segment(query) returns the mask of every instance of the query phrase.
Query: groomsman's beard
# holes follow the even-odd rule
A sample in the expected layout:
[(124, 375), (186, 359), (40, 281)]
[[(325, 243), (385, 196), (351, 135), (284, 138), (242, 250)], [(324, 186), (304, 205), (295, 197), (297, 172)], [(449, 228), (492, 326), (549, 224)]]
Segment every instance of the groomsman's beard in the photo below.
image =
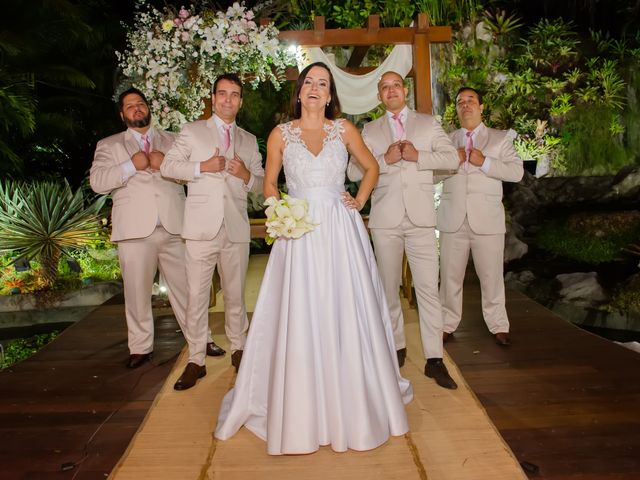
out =
[(143, 128), (149, 126), (149, 125), (151, 121), (151, 113), (148, 113), (144, 118), (131, 120), (125, 118), (124, 121), (127, 127), (132, 128)]

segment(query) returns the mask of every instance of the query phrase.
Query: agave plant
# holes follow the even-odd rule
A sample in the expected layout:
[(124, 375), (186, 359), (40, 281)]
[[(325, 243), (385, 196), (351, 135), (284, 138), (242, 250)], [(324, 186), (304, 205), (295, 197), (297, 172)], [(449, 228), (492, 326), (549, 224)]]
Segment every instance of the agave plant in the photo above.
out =
[(0, 251), (10, 251), (28, 260), (37, 259), (41, 265), (43, 278), (47, 286), (51, 286), (57, 278), (59, 261), (61, 257), (95, 239), (100, 230), (99, 213), (104, 204), (106, 196), (86, 201), (82, 187), (73, 192), (66, 180), (62, 183), (49, 181), (26, 183), (8, 181), (0, 182)]

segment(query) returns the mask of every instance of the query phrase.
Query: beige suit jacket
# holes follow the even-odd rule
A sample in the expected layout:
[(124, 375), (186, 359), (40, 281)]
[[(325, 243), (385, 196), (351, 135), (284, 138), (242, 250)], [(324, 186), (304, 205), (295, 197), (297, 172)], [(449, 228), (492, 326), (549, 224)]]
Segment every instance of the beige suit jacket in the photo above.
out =
[[(145, 238), (153, 233), (159, 219), (165, 229), (172, 234), (180, 234), (183, 227), (183, 215), (185, 199), (184, 187), (174, 181), (162, 177), (161, 172), (139, 171), (129, 179), (123, 180), (122, 164), (130, 160), (133, 155), (140, 151), (139, 144), (128, 129), (98, 142), (90, 172), (90, 185), (96, 193), (112, 195), (113, 203), (112, 214), (112, 231), (111, 240), (115, 242), (128, 239)], [(174, 134), (156, 129), (153, 138), (152, 149), (165, 153), (171, 148), (175, 138)]]
[[(458, 155), (448, 136), (434, 118), (430, 115), (419, 113), (409, 110), (405, 124), (406, 138), (413, 143), (419, 153), (418, 162), (401, 161), (389, 166), (384, 159), (384, 155), (394, 140), (387, 114), (365, 125), (362, 134), (364, 140), (378, 162), (380, 167), (379, 179), (371, 197), (372, 205), (368, 224), (369, 228), (394, 228), (398, 226), (406, 214), (414, 225), (424, 227), (435, 227), (436, 219), (434, 205), (433, 170), (455, 168), (458, 163)], [(348, 168), (348, 176), (353, 182), (362, 178), (362, 172), (352, 158)]]
[(221, 143), (215, 121), (212, 118), (189, 123), (184, 126), (173, 146), (165, 157), (160, 171), (165, 177), (188, 181), (188, 194), (184, 211), (184, 225), (182, 233), (183, 238), (191, 240), (211, 240), (217, 235), (223, 222), (230, 242), (250, 242), (250, 227), (247, 212), (247, 191), (261, 192), (264, 175), (261, 156), (259, 152), (256, 137), (243, 129), (236, 126), (233, 135), (234, 143), (233, 150), (243, 161), (252, 175), (247, 188), (242, 180), (225, 172), (204, 173), (195, 178), (195, 163), (204, 161), (210, 158)]
[[(487, 175), (478, 167), (471, 165), (466, 170), (461, 167), (444, 180), (443, 190), (437, 214), (437, 228), (444, 232), (456, 232), (461, 226), (466, 216), (472, 230), (477, 234), (505, 234), (505, 215), (502, 203), (502, 181), (519, 182), (524, 174), (522, 161), (518, 156), (513, 145), (514, 132), (489, 128), (481, 124), (473, 146), (482, 152), (484, 156), (492, 159)], [(464, 128), (451, 133), (451, 139), (456, 147), (464, 147), (466, 140)]]

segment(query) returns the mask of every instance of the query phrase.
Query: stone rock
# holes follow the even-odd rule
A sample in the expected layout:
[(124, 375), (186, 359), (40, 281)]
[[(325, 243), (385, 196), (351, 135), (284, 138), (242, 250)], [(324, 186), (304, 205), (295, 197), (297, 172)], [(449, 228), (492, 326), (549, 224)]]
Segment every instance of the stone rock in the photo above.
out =
[(596, 272), (559, 274), (554, 278), (562, 285), (559, 294), (561, 301), (571, 303), (576, 306), (588, 307), (595, 306), (607, 300), (607, 296), (602, 287), (599, 283)]
[(508, 272), (505, 276), (505, 283), (507, 287), (522, 292), (526, 292), (528, 288), (536, 279), (536, 278), (533, 272), (529, 270), (525, 270), (520, 272)]
[(519, 239), (514, 229), (509, 229), (506, 234), (505, 239), (504, 258), (504, 262), (507, 263), (513, 260), (519, 259), (523, 257), (528, 251), (528, 245)]

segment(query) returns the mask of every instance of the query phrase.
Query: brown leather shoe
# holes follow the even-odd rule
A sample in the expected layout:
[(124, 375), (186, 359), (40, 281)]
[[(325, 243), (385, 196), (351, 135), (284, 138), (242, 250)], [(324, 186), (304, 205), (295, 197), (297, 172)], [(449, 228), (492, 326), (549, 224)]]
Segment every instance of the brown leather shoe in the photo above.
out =
[(131, 354), (128, 361), (126, 367), (132, 369), (137, 368), (144, 364), (145, 362), (150, 361), (153, 357), (153, 351), (145, 354)]
[(494, 336), (496, 343), (497, 343), (501, 346), (509, 346), (510, 344), (510, 337), (508, 332), (499, 332), (494, 335)]
[(405, 363), (406, 355), (406, 348), (402, 348), (396, 351), (397, 355), (398, 363), (399, 367), (403, 367)]
[(206, 355), (215, 357), (220, 356), (224, 356), (226, 353), (226, 351), (212, 341), (212, 342), (207, 343), (206, 348)]
[(454, 332), (444, 332), (443, 330), (443, 343), (445, 343), (450, 340), (453, 340), (454, 338)]
[(243, 350), (237, 350), (232, 353), (231, 359), (231, 363), (237, 373), (239, 369), (243, 354)]
[[(442, 359), (429, 359), (425, 365), (424, 374), (428, 377), (434, 379), (439, 386), (449, 389), (457, 389), (458, 387), (455, 381), (451, 377)], [(431, 360), (431, 363), (428, 361)]]
[(185, 390), (190, 388), (194, 386), (199, 378), (205, 377), (206, 373), (206, 366), (200, 366), (190, 361), (186, 366), (184, 371), (177, 381), (174, 385), (174, 390)]

